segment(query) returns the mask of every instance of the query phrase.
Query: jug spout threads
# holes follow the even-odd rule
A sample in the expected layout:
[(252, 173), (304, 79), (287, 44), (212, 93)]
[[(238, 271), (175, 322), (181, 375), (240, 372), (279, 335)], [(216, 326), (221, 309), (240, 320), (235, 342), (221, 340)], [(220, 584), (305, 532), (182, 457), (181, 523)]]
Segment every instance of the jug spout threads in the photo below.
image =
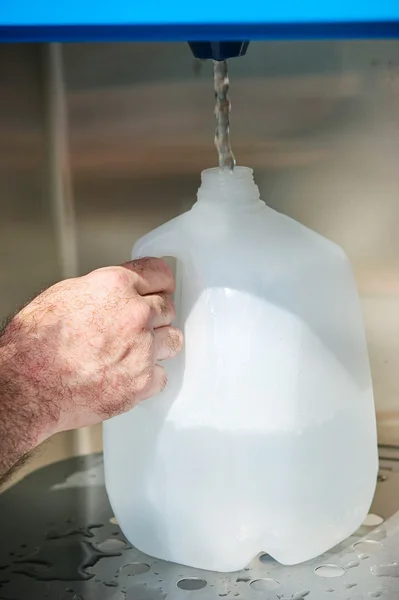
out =
[(229, 86), (229, 81), (227, 64), (227, 60), (213, 61), (214, 69), (214, 88), (216, 101), (215, 112), (216, 122), (215, 141), (215, 145), (218, 152), (219, 160), (219, 168), (231, 171), (235, 168), (235, 158), (231, 149), (229, 132), (230, 120), (230, 101), (228, 96)]
[(226, 202), (232, 205), (244, 204), (255, 201), (259, 203), (260, 199), (259, 189), (254, 181), (252, 168), (237, 166), (232, 172), (226, 169), (214, 168), (204, 170), (201, 175), (201, 185), (198, 191), (198, 201), (206, 201), (215, 204), (220, 204)]

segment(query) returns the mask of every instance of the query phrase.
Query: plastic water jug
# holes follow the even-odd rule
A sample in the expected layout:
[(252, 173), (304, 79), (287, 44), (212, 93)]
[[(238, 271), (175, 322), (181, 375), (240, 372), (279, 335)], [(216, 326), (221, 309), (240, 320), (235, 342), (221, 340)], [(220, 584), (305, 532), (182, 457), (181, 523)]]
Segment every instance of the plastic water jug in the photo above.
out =
[(177, 296), (178, 324), (184, 331), (186, 345), (182, 354), (165, 365), (170, 379), (163, 393), (104, 424), (105, 478), (110, 501), (123, 532), (132, 544), (150, 556), (207, 570), (231, 572), (245, 567), (259, 552), (265, 552), (287, 566), (314, 558), (352, 534), (366, 517), (374, 494), (377, 475), (376, 425), (369, 362), (359, 301), (349, 261), (340, 247), (300, 224), (268, 207), (260, 198), (250, 168), (236, 167), (233, 173), (212, 169), (203, 172), (198, 198), (192, 209), (149, 233), (136, 243), (132, 256), (173, 256), (179, 261), (180, 283)]

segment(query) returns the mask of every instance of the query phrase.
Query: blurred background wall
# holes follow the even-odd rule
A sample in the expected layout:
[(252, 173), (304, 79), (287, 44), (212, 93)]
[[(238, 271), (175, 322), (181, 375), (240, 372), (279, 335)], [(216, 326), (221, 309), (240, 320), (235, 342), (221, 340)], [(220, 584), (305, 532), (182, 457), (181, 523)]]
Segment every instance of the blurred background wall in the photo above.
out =
[[(202, 169), (215, 165), (212, 74), (211, 64), (196, 62), (185, 44), (75, 44), (67, 45), (0, 45), (0, 316), (4, 318), (54, 281), (128, 259), (134, 239), (192, 205)], [(272, 207), (291, 216), (342, 245), (352, 261), (364, 310), (381, 441), (395, 443), (399, 441), (399, 46), (399, 42), (326, 42), (252, 43), (246, 57), (230, 62), (233, 148), (239, 164), (253, 167), (263, 199)], [(101, 435), (99, 427), (60, 435), (44, 445), (26, 469), (67, 456), (101, 449)]]

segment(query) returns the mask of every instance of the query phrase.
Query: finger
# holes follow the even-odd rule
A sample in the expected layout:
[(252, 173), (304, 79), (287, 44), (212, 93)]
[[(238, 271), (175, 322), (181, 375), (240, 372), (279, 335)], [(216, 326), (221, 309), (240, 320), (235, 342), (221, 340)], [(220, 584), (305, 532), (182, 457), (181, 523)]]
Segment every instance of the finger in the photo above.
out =
[(152, 309), (152, 325), (154, 329), (157, 328), (166, 326), (171, 324), (175, 317), (175, 308), (171, 297), (163, 293), (145, 296), (143, 299)]
[(169, 326), (159, 328), (154, 331), (155, 354), (156, 360), (163, 360), (173, 358), (182, 351), (183, 343), (183, 334), (178, 328)]
[(167, 294), (172, 294), (175, 290), (175, 283), (173, 274), (166, 262), (158, 258), (143, 258), (127, 262), (121, 266), (131, 271), (135, 276), (135, 288), (140, 295), (144, 296), (150, 294), (154, 294), (163, 292)]
[(156, 395), (162, 391), (165, 387), (167, 383), (167, 374), (165, 369), (160, 365), (155, 365), (153, 378), (150, 386), (146, 390), (146, 391), (142, 397), (144, 400)]

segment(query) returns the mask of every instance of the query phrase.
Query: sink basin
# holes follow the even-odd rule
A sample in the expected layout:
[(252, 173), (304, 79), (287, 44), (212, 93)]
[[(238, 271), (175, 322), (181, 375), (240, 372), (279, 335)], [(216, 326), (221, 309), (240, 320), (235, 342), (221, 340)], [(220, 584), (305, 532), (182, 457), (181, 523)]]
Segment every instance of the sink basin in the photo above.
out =
[(378, 597), (395, 600), (399, 597), (399, 447), (380, 446), (380, 469), (375, 497), (369, 516), (356, 534), (319, 558), (296, 567), (283, 567), (266, 554), (256, 557), (245, 570), (229, 575), (207, 572), (163, 562), (144, 555), (128, 544), (115, 521), (105, 492), (101, 454), (69, 459), (37, 470), (0, 495), (0, 600), (42, 600), (46, 598), (65, 600), (161, 600), (167, 596), (172, 600), (197, 599), (216, 600), (226, 597), (230, 600), (302, 600), (309, 596), (309, 600), (342, 600)]

